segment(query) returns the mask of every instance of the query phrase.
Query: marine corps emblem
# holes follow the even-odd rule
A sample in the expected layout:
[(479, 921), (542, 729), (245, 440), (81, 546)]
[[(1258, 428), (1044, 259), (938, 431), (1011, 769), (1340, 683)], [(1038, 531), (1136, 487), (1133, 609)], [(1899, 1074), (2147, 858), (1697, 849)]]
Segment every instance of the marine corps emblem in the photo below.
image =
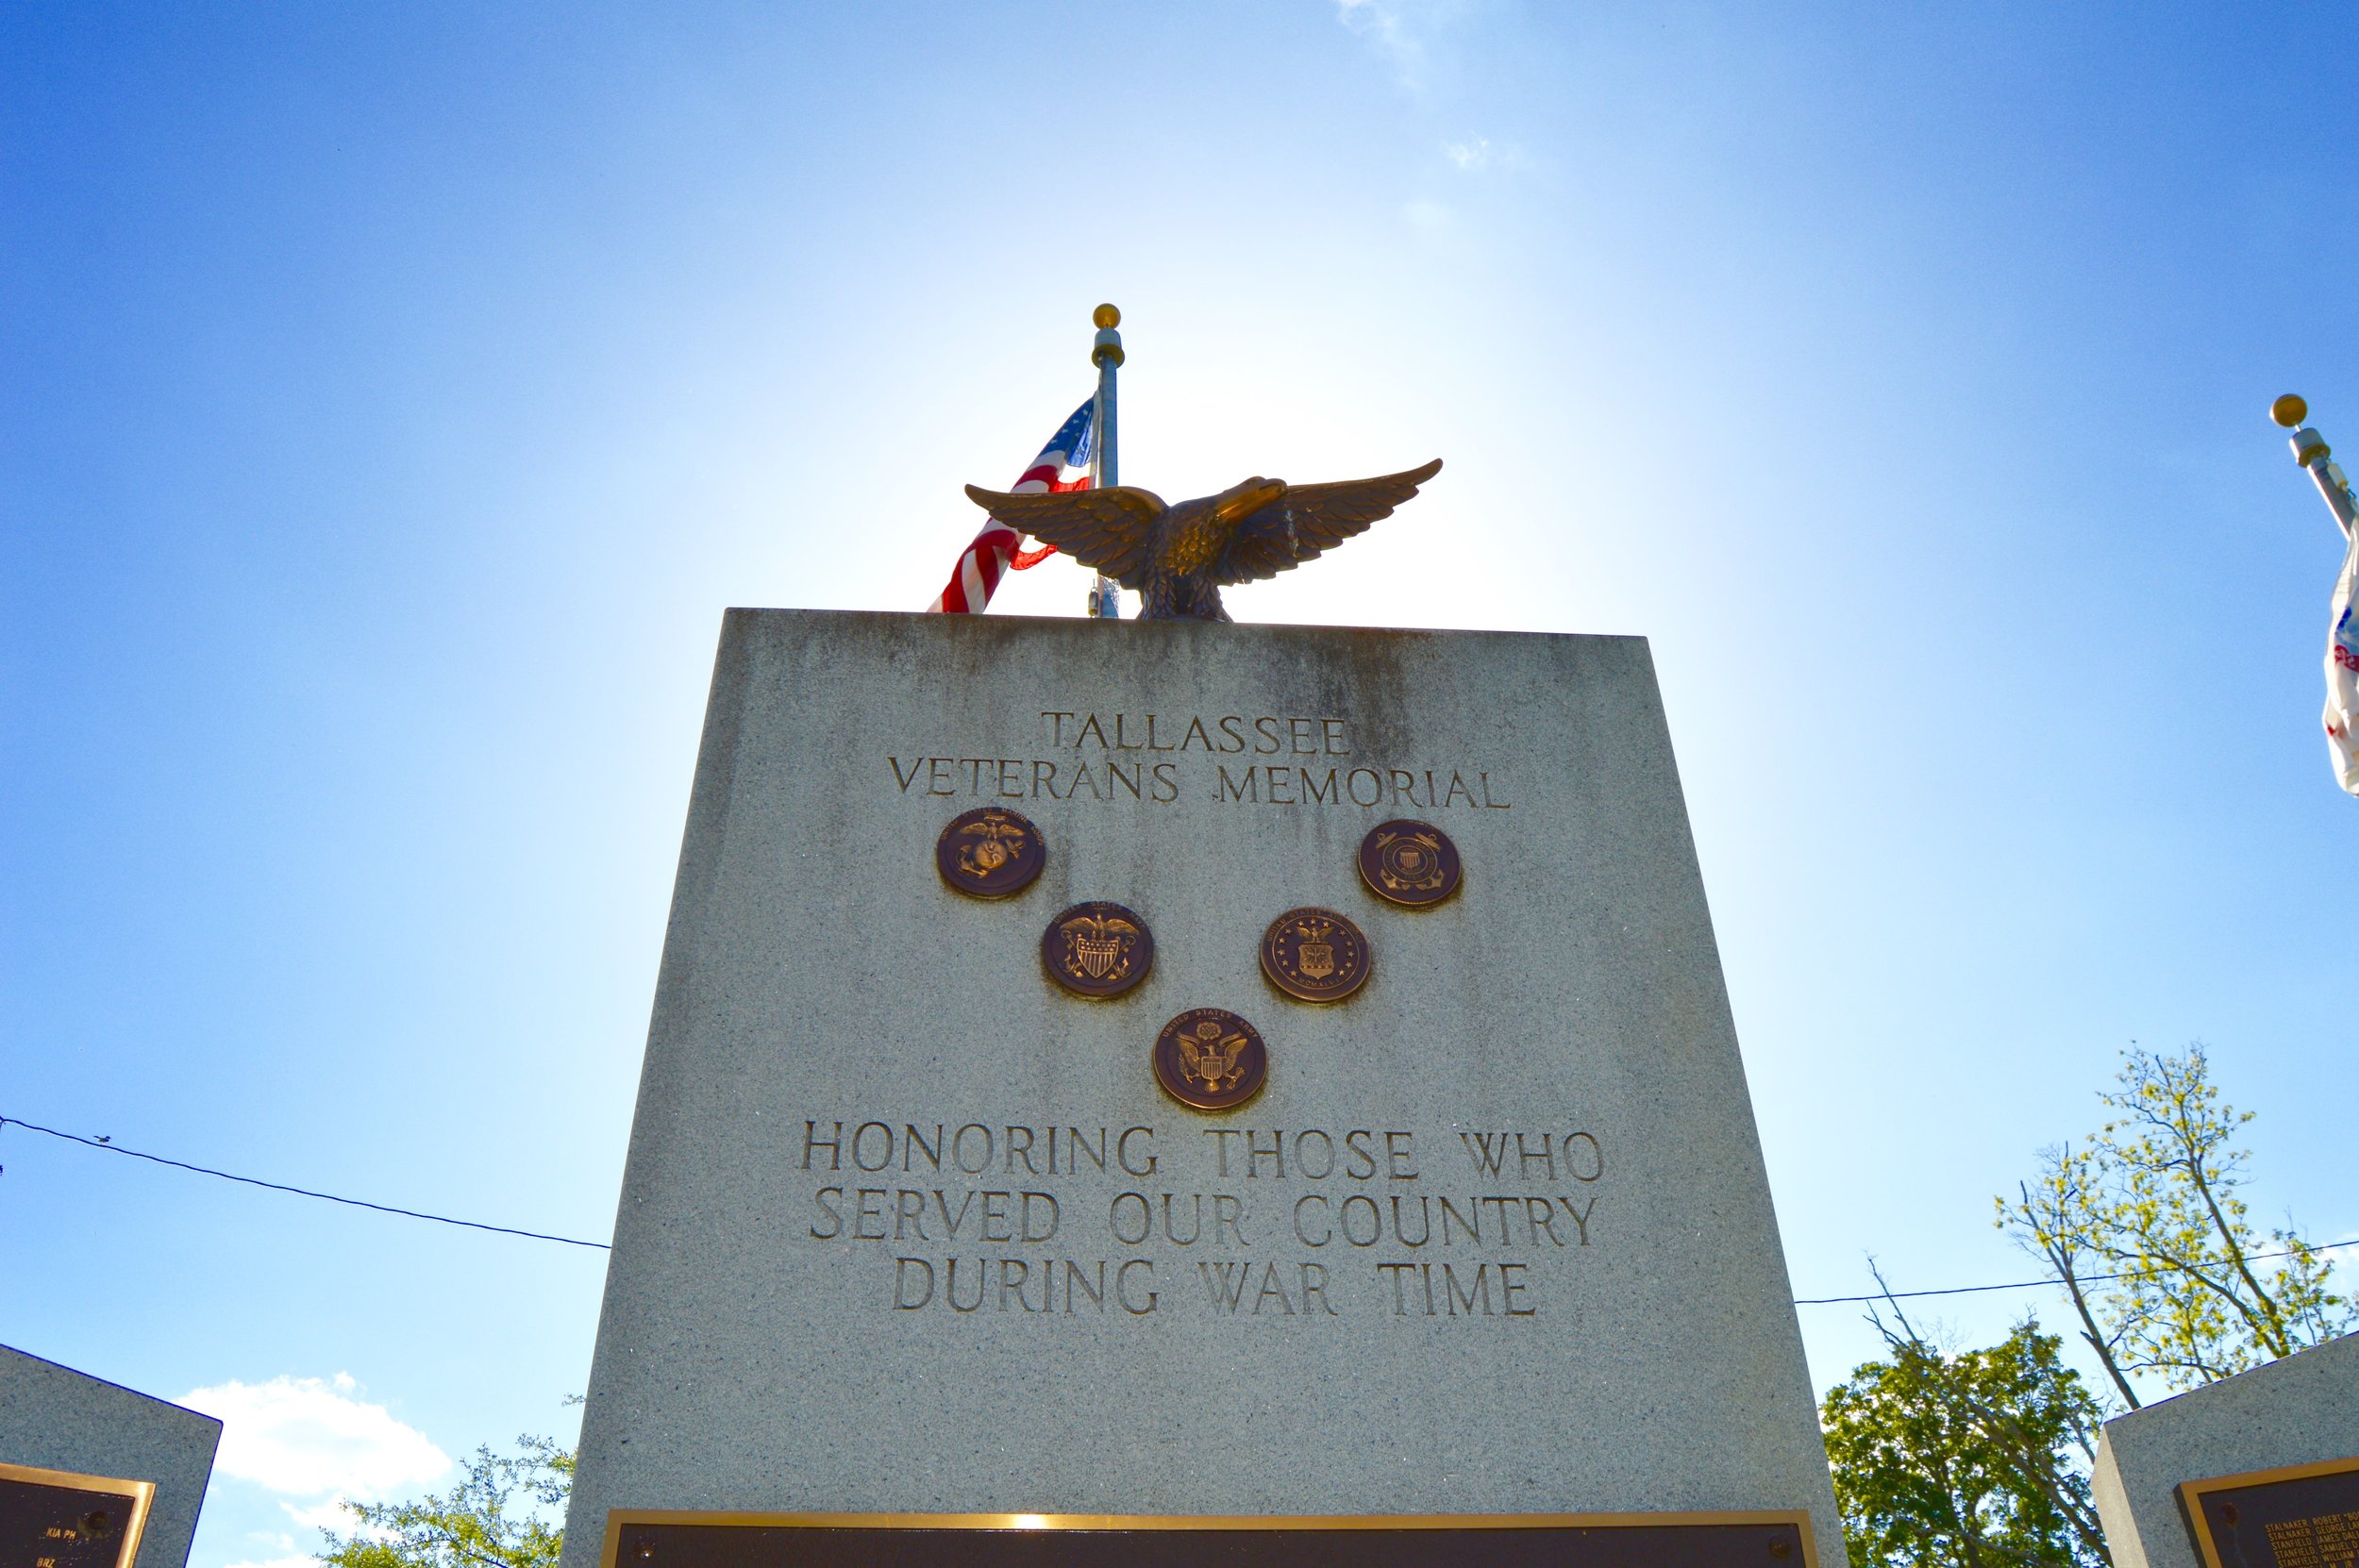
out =
[(985, 807), (961, 813), (945, 826), (936, 843), (937, 869), (945, 881), (957, 891), (979, 898), (1000, 898), (1018, 892), (1037, 878), (1046, 862), (1046, 845), (1038, 828), (1020, 813), (998, 807)]
[(1267, 1050), (1258, 1031), (1243, 1018), (1223, 1009), (1202, 1008), (1182, 1012), (1167, 1022), (1156, 1040), (1152, 1059), (1155, 1075), (1163, 1090), (1182, 1104), (1197, 1110), (1223, 1111), (1244, 1104), (1261, 1091), (1267, 1075)]
[(1369, 889), (1386, 901), (1407, 907), (1426, 907), (1447, 899), (1459, 888), (1463, 867), (1457, 847), (1442, 830), (1425, 823), (1402, 819), (1379, 826), (1363, 840), (1358, 858), (1359, 872)]
[(1145, 978), (1152, 963), (1155, 943), (1146, 923), (1132, 910), (1112, 902), (1089, 902), (1067, 909), (1053, 919), (1043, 935), (1041, 949), (1044, 965), (1051, 978), (1067, 990), (1080, 995), (1102, 998), (1124, 993)]
[(1289, 910), (1270, 925), (1261, 944), (1261, 964), (1269, 980), (1287, 994), (1308, 1002), (1332, 1002), (1350, 995), (1365, 982), (1373, 969), (1367, 938), (1350, 919), (1336, 911), (1313, 906)]

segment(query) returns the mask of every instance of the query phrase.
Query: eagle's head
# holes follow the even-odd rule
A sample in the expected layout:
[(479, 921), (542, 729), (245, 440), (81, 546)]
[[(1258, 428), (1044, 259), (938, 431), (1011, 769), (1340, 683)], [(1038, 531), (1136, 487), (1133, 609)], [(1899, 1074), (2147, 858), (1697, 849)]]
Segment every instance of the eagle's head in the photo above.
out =
[(1163, 567), (1182, 575), (1201, 571), (1221, 554), (1241, 524), (1288, 492), (1286, 482), (1255, 475), (1213, 496), (1184, 502), (1169, 509)]
[(1255, 475), (1213, 496), (1213, 516), (1219, 523), (1232, 526), (1246, 517), (1283, 496), (1288, 488), (1284, 481)]

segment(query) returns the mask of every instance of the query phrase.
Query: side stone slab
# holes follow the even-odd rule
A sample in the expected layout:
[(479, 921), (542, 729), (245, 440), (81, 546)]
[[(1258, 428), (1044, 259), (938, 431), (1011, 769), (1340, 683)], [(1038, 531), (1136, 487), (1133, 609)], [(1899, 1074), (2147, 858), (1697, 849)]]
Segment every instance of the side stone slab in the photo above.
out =
[(223, 1426), (216, 1419), (0, 1345), (0, 1461), (43, 1469), (155, 1483), (156, 1492), (141, 1539), (136, 1568), (182, 1568), (188, 1556)]
[[(1640, 639), (734, 609), (726, 619), (661, 971), (590, 1388), (564, 1560), (590, 1568), (609, 1509), (1189, 1514), (1631, 1512), (1806, 1509), (1827, 1568), (1844, 1560), (1826, 1463), (1733, 1028), (1650, 659)], [(1268, 1087), (1241, 1109), (1204, 1117), (1158, 1092), (1147, 1052), (1164, 1020), (1198, 1006), (1243, 1013), (1269, 1043)], [(1038, 944), (1056, 911), (1097, 898), (1139, 911), (1158, 948), (1148, 979), (1111, 1002), (1068, 996), (1042, 975)], [(1256, 951), (1269, 920), (1302, 904), (1347, 911), (1370, 939), (1374, 977), (1345, 1004), (1299, 1004), (1263, 981)], [(934, 840), (958, 811), (997, 804), (1028, 815), (1050, 845), (1038, 883), (999, 903), (961, 897), (935, 875)], [(1463, 891), (1427, 911), (1379, 903), (1353, 869), (1363, 835), (1401, 816), (1442, 826), (1464, 858)]]
[(2359, 1335), (2355, 1333), (2142, 1409), (2105, 1424), (2091, 1487), (2116, 1568), (2203, 1568), (2176, 1491), (2183, 1482), (2359, 1458)]

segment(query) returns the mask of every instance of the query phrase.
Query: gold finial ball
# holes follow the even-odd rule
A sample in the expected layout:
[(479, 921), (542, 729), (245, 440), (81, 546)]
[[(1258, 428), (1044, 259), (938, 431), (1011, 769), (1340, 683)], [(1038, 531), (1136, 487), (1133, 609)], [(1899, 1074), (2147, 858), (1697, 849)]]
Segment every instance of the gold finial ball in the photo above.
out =
[(2305, 400), (2297, 394), (2288, 393), (2276, 398), (2270, 407), (2270, 414), (2275, 423), (2285, 428), (2291, 429), (2300, 426), (2307, 417), (2308, 408)]
[(1097, 327), (1103, 329), (1115, 327), (1120, 324), (1121, 314), (1118, 309), (1111, 303), (1097, 305), (1093, 314), (1094, 325)]

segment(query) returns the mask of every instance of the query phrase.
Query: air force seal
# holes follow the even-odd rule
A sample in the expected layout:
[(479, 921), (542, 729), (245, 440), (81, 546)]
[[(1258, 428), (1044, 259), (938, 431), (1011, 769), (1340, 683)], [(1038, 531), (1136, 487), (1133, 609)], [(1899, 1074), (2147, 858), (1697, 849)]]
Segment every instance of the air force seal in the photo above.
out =
[(1297, 999), (1314, 1003), (1339, 1001), (1356, 992), (1373, 971), (1368, 941), (1355, 923), (1335, 910), (1308, 906), (1287, 911), (1269, 926), (1261, 944), (1261, 964), (1271, 984)]

